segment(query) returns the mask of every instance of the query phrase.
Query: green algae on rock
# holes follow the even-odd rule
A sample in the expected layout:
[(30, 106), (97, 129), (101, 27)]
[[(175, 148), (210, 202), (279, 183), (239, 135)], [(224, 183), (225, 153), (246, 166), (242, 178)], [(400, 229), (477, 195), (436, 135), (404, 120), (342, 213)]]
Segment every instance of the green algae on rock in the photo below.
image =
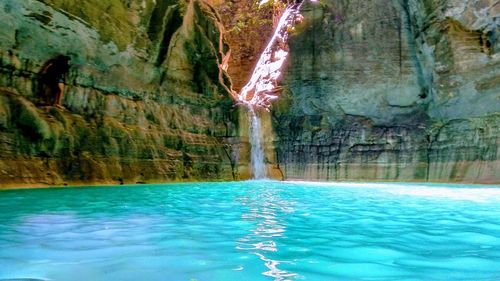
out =
[[(3, 26), (0, 32), (0, 148), (0, 186), (81, 184), (92, 183), (125, 183), (194, 180), (230, 180), (238, 178), (237, 163), (239, 157), (236, 144), (238, 137), (237, 116), (230, 97), (218, 78), (218, 64), (224, 51), (219, 50), (219, 18), (211, 7), (201, 1), (191, 1), (189, 7), (182, 1), (167, 1), (156, 4), (152, 1), (129, 1), (128, 5), (120, 1), (90, 1), (72, 4), (66, 1), (3, 1), (0, 5), (0, 18)], [(72, 59), (64, 103), (67, 111), (40, 105), (39, 73), (43, 64), (58, 54), (69, 54)]]

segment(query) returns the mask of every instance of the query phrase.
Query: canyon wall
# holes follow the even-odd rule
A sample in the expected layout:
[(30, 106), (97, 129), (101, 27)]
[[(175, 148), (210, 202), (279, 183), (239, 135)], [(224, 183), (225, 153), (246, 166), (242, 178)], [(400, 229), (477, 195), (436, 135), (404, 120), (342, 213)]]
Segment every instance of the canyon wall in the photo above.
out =
[[(0, 186), (44, 186), (48, 185), (245, 179), (249, 177), (248, 116), (235, 106), (228, 92), (232, 85), (237, 90), (246, 82), (283, 5), (257, 7), (253, 0), (229, 1), (140, 0), (122, 1), (7, 0), (0, 3)], [(291, 30), (290, 59), (281, 84), (283, 91), (269, 113), (262, 112), (269, 175), (276, 179), (440, 181), (500, 183), (499, 161), (500, 93), (498, 24), (500, 5), (494, 0), (322, 0), (315, 4), (307, 2), (303, 8), (304, 21)], [(62, 110), (51, 105), (54, 97), (45, 94), (40, 71), (49, 60), (61, 54), (72, 58)], [(221, 37), (222, 23), (226, 26), (227, 45)]]
[[(223, 31), (220, 18), (213, 8), (202, 1), (167, 0), (163, 1), (144, 0), (118, 1), (7, 0), (0, 3), (0, 187), (101, 183), (126, 183), (199, 180), (238, 180), (239, 143), (238, 113), (227, 91), (231, 81), (220, 66), (229, 49), (220, 36)], [(71, 57), (71, 67), (66, 79), (66, 90), (63, 102), (65, 109), (53, 108), (53, 96), (44, 95), (41, 71), (47, 61), (61, 54)]]
[(352, 180), (439, 181), (500, 183), (499, 139), (500, 133), (500, 49), (498, 24), (500, 7), (498, 1), (434, 0), (332, 0), (303, 6), (305, 21), (297, 26), (290, 43), (290, 61), (282, 82), (284, 90), (271, 112), (276, 139), (267, 142), (276, 152), (277, 160), (285, 179), (330, 180)]

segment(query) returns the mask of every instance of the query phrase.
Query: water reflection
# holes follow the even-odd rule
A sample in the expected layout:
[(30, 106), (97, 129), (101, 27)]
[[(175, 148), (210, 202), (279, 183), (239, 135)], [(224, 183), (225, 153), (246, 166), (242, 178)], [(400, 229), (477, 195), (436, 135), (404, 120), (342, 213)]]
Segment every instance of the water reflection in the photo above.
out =
[(278, 268), (279, 264), (291, 264), (295, 261), (276, 260), (272, 258), (273, 253), (277, 253), (279, 249), (278, 245), (281, 238), (285, 238), (286, 230), (286, 221), (287, 215), (294, 212), (293, 206), (294, 202), (286, 200), (280, 197), (281, 189), (269, 189), (265, 192), (254, 190), (237, 199), (244, 206), (249, 207), (249, 213), (242, 214), (242, 220), (254, 222), (255, 226), (249, 234), (239, 239), (236, 247), (238, 250), (247, 251), (255, 255), (263, 261), (268, 270), (261, 274), (271, 277), (276, 281), (283, 281), (295, 279), (299, 274)]

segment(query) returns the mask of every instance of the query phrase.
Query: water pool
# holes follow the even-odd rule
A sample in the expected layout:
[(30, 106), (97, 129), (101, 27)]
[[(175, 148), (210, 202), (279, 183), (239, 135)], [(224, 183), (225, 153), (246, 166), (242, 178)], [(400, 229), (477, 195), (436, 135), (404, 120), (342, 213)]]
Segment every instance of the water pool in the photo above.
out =
[(11, 190), (0, 192), (0, 279), (31, 278), (46, 280), (264, 280), (500, 280), (500, 186), (475, 186), (415, 184), (354, 184), (287, 183), (267, 181), (182, 184), (51, 189)]

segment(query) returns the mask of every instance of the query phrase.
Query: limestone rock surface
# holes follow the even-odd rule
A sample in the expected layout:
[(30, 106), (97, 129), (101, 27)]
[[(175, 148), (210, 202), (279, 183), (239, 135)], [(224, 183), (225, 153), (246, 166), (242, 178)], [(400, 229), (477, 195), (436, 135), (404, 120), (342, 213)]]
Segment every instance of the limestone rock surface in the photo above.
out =
[[(6, 0), (0, 2), (0, 187), (48, 185), (245, 179), (250, 176), (247, 115), (235, 106), (227, 91), (232, 86), (237, 90), (245, 84), (279, 14), (272, 6), (256, 8), (252, 0), (232, 1), (210, 0), (134, 0), (124, 1)], [(282, 179), (324, 180), (442, 181), (500, 183), (499, 142), (500, 130), (499, 3), (493, 0), (321, 0), (303, 5), (304, 22), (296, 26), (290, 42), (290, 59), (281, 83), (283, 91), (270, 113), (262, 113), (269, 176)], [(40, 72), (46, 62), (61, 53), (72, 58), (63, 104), (66, 111), (49, 106), (51, 99), (41, 94)], [(226, 27), (227, 42), (222, 38), (222, 22)], [(228, 61), (230, 77), (224, 70)]]
[[(211, 6), (202, 1), (153, 0), (111, 1), (7, 0), (0, 3), (0, 187), (100, 183), (126, 183), (193, 180), (230, 180), (238, 178), (237, 170), (238, 152), (231, 149), (238, 141), (237, 113), (226, 90), (230, 82), (225, 72), (219, 80), (219, 65), (228, 48), (219, 38), (222, 31), (219, 17)], [(53, 102), (40, 95), (40, 72), (45, 62), (59, 54), (71, 56), (71, 63), (63, 104), (66, 110), (44, 105)]]
[(275, 147), (278, 161), (286, 179), (337, 180), (396, 180), (482, 182), (500, 182), (499, 142), (500, 102), (499, 1), (395, 0), (390, 1), (332, 0), (304, 6), (305, 22), (298, 27), (290, 43), (291, 59), (282, 83), (285, 89), (272, 112), (276, 140), (270, 146)]

